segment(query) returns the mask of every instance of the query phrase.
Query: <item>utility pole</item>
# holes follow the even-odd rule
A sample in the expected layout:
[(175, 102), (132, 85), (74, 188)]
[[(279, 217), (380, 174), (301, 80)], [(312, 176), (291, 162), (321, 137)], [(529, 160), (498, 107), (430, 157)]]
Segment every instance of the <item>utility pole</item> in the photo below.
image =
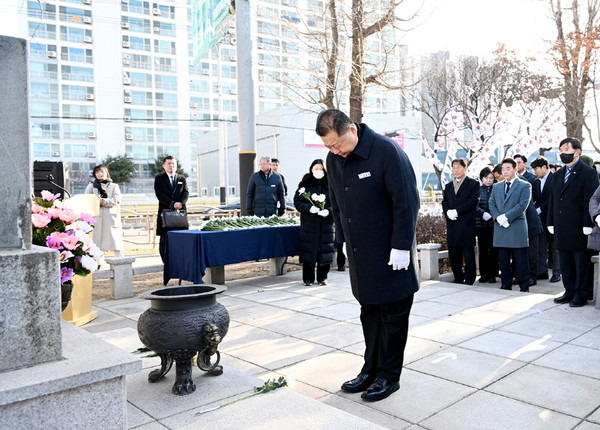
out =
[(220, 204), (223, 205), (227, 204), (226, 197), (226, 168), (225, 163), (226, 139), (225, 135), (226, 123), (223, 119), (223, 97), (224, 95), (222, 83), (221, 54), (221, 42), (218, 42), (217, 46), (217, 63), (218, 71), (217, 75), (218, 79), (217, 83), (219, 96), (218, 104), (219, 132), (219, 166)]
[(254, 15), (251, 0), (235, 0), (236, 13), (237, 57), (238, 68), (237, 72), (238, 90), (238, 106), (239, 146), (239, 174), (241, 213), (246, 216), (246, 192), (250, 176), (255, 170), (256, 149), (255, 98), (255, 64), (253, 57), (255, 37), (252, 24)]

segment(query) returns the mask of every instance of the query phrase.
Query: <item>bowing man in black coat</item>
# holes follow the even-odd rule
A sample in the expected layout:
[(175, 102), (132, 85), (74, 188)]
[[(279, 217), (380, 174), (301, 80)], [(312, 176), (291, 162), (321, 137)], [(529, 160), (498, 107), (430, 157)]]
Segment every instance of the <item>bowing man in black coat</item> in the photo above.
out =
[(416, 242), (415, 235), (419, 198), (414, 172), (406, 153), (392, 140), (376, 133), (366, 125), (352, 122), (348, 116), (335, 108), (320, 113), (317, 119), (316, 131), (330, 152), (327, 158), (329, 186), (337, 243), (345, 243), (349, 263), (352, 291), (361, 306), (360, 316), (366, 346), (363, 366), (358, 377), (342, 384), (342, 390), (349, 392), (363, 392), (361, 398), (370, 401), (382, 400), (398, 389), (408, 331), (408, 320), (415, 292), (420, 288), (416, 268)]
[(588, 211), (589, 202), (599, 183), (598, 175), (596, 171), (579, 160), (582, 151), (581, 143), (575, 138), (566, 138), (559, 143), (560, 159), (566, 166), (556, 172), (552, 182), (547, 223), (548, 229), (554, 236), (559, 253), (560, 265), (565, 291), (563, 295), (554, 299), (554, 303), (568, 303), (572, 307), (579, 307), (587, 304), (590, 279), (591, 252), (587, 249), (588, 235), (592, 233), (593, 222)]
[(179, 230), (170, 228), (163, 227), (162, 222), (161, 214), (164, 209), (186, 210), (185, 205), (188, 199), (189, 192), (188, 191), (185, 177), (176, 173), (177, 167), (177, 161), (173, 156), (168, 156), (164, 158), (162, 167), (166, 172), (155, 177), (154, 186), (155, 194), (159, 202), (158, 210), (156, 234), (160, 236), (159, 249), (161, 258), (164, 264), (165, 256), (164, 254), (165, 250), (166, 232), (172, 230)]
[[(334, 243), (334, 236), (333, 217), (331, 213), (331, 202), (329, 194), (327, 174), (322, 159), (316, 159), (311, 164), (308, 172), (302, 179), (294, 196), (294, 206), (300, 213), (301, 222), (299, 240), (299, 257), (303, 267), (303, 281), (306, 286), (312, 285), (315, 280), (315, 265), (316, 267), (316, 281), (321, 285), (325, 285), (331, 262), (333, 261)], [(314, 195), (324, 197), (322, 203), (315, 199)]]
[[(477, 181), (466, 176), (467, 164), (463, 158), (452, 161), (453, 178), (452, 182), (447, 184), (443, 192), (442, 205), (447, 225), (447, 238), (450, 264), (454, 275), (454, 283), (473, 285), (476, 277), (476, 268), (474, 247), (476, 243), (476, 209), (479, 201), (480, 187)], [(464, 271), (463, 268), (463, 257), (464, 259)]]

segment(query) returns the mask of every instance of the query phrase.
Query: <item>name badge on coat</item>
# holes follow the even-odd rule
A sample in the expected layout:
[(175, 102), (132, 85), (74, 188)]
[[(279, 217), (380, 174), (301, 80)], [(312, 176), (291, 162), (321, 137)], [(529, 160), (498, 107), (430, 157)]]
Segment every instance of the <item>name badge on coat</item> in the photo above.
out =
[(365, 172), (358, 174), (358, 178), (361, 179), (367, 178), (371, 176), (371, 173), (369, 172)]

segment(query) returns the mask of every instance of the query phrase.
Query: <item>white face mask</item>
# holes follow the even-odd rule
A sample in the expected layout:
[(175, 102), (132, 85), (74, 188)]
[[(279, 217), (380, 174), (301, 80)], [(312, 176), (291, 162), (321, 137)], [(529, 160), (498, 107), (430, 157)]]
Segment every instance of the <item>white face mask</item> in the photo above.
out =
[(321, 179), (323, 178), (325, 174), (323, 170), (314, 170), (313, 172), (312, 170), (312, 175), (317, 179)]

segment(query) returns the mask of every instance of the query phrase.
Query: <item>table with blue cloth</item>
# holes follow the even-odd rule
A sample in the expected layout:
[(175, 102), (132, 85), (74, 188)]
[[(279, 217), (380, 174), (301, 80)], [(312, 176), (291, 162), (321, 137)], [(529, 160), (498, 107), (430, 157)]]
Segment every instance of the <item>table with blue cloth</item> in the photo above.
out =
[(207, 231), (191, 230), (169, 231), (167, 235), (164, 271), (164, 285), (171, 279), (178, 279), (200, 284), (207, 268), (221, 266), (260, 259), (284, 257), (298, 255), (299, 226), (271, 227), (224, 231)]

